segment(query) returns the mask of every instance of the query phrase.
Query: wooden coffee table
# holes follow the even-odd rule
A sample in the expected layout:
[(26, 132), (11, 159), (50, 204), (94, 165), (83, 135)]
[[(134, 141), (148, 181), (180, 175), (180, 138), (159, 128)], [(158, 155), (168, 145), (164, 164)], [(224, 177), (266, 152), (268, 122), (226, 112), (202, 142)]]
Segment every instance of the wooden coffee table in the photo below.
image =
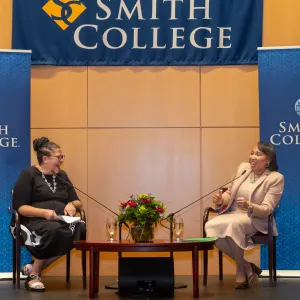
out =
[(102, 252), (176, 252), (191, 251), (192, 253), (193, 286), (193, 296), (198, 299), (199, 295), (199, 284), (198, 279), (199, 273), (198, 271), (199, 265), (198, 261), (199, 257), (198, 252), (203, 251), (212, 250), (214, 246), (214, 241), (207, 241), (203, 242), (197, 241), (181, 242), (166, 240), (155, 240), (150, 243), (136, 243), (133, 241), (128, 240), (116, 241), (117, 242), (101, 241), (88, 240), (84, 241), (78, 241), (74, 242), (77, 250), (89, 251), (90, 258), (89, 262), (90, 266), (89, 295), (89, 298), (93, 298), (99, 291), (99, 253)]

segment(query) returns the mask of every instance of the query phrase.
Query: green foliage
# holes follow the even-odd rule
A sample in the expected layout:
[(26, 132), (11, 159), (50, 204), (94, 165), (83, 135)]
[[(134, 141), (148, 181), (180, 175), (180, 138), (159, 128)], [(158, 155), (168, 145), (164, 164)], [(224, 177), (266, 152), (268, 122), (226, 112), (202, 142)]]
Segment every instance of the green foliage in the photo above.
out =
[(127, 222), (143, 226), (147, 223), (153, 223), (157, 224), (158, 221), (162, 219), (166, 208), (161, 201), (157, 200), (150, 194), (140, 194), (135, 197), (134, 198), (133, 194), (127, 202), (120, 203), (119, 210), (120, 208), (120, 214), (117, 220), (121, 223)]

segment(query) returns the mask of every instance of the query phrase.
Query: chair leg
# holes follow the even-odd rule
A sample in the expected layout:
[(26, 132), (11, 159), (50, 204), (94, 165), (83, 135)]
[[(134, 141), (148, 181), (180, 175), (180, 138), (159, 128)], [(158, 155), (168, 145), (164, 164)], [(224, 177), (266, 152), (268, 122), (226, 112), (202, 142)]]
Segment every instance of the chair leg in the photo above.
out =
[(277, 272), (276, 268), (277, 270), (276, 265), (276, 238), (274, 235), (273, 240), (273, 263), (274, 279), (275, 284), (277, 281)]
[(222, 281), (223, 279), (223, 258), (222, 251), (219, 250), (219, 280)]
[(83, 283), (83, 287), (85, 290), (87, 285), (86, 274), (86, 251), (82, 251), (81, 253), (82, 257), (82, 271)]
[(206, 286), (207, 284), (208, 267), (208, 252), (209, 251), (205, 250), (203, 252), (203, 286)]
[(20, 258), (21, 255), (20, 237), (21, 239), (20, 235), (17, 235), (16, 242), (16, 273), (16, 281), (17, 289), (20, 289)]
[(66, 266), (66, 282), (69, 283), (70, 281), (70, 252), (67, 253)]
[(270, 287), (273, 286), (273, 256), (274, 258), (273, 249), (273, 238), (272, 241), (269, 241), (268, 246), (268, 257), (269, 273), (269, 285)]
[(13, 237), (13, 254), (12, 261), (13, 277), (12, 279), (13, 281), (14, 286), (16, 282), (16, 241)]

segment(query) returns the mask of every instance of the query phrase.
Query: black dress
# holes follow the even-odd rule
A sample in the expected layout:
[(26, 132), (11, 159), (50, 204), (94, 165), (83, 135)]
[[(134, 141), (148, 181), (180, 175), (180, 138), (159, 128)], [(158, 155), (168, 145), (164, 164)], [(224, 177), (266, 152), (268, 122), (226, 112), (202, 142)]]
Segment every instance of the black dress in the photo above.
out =
[[(38, 259), (47, 259), (56, 256), (60, 256), (65, 254), (71, 250), (74, 246), (73, 241), (81, 239), (85, 236), (86, 227), (84, 222), (65, 223), (64, 221), (57, 221), (47, 220), (43, 218), (29, 217), (21, 216), (21, 235), (24, 241), (25, 246), (34, 257)], [(79, 199), (73, 187), (64, 182), (56, 176), (56, 191), (53, 193), (43, 178), (39, 169), (33, 166), (22, 171), (14, 187), (13, 200), (13, 207), (17, 210), (23, 205), (29, 205), (37, 208), (54, 210), (57, 215), (64, 215), (64, 209), (67, 203)], [(57, 175), (71, 183), (66, 173), (62, 169)], [(45, 175), (48, 182), (53, 186), (53, 175)]]

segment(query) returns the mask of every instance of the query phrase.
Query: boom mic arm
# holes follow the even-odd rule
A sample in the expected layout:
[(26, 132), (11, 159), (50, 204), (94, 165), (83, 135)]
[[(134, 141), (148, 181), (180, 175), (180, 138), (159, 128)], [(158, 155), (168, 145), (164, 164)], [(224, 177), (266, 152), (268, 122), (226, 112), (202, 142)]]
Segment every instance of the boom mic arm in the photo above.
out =
[[(67, 184), (75, 189), (79, 191), (86, 196), (91, 199), (95, 202), (109, 211), (118, 217), (120, 216), (115, 212), (98, 201), (84, 192), (78, 188), (76, 187), (72, 184), (64, 179), (60, 176), (58, 176), (52, 169), (51, 171), (53, 175), (54, 175)], [(123, 223), (129, 230), (129, 225), (125, 222), (119, 222), (119, 240), (122, 240), (122, 231), (121, 229)], [(128, 234), (129, 236), (129, 233)]]
[(217, 188), (205, 195), (196, 200), (180, 209), (173, 213), (170, 213), (165, 219), (169, 221), (170, 223), (170, 238), (172, 241), (173, 235), (173, 221), (174, 215), (185, 209), (190, 206), (206, 197), (216, 191), (222, 189), (222, 188), (230, 183), (231, 183), (239, 178), (246, 173), (247, 170), (244, 170), (241, 174), (241, 175), (228, 182)]
[(72, 184), (64, 179), (60, 176), (59, 176), (52, 170), (51, 169), (52, 174), (59, 178), (61, 180), (66, 183), (70, 186), (79, 191), (86, 196), (91, 199), (95, 202), (99, 204), (101, 206), (105, 208), (112, 213), (118, 217), (119, 216), (116, 212), (112, 211), (112, 210), (96, 200), (96, 199), (93, 198), (78, 188), (76, 187)]

